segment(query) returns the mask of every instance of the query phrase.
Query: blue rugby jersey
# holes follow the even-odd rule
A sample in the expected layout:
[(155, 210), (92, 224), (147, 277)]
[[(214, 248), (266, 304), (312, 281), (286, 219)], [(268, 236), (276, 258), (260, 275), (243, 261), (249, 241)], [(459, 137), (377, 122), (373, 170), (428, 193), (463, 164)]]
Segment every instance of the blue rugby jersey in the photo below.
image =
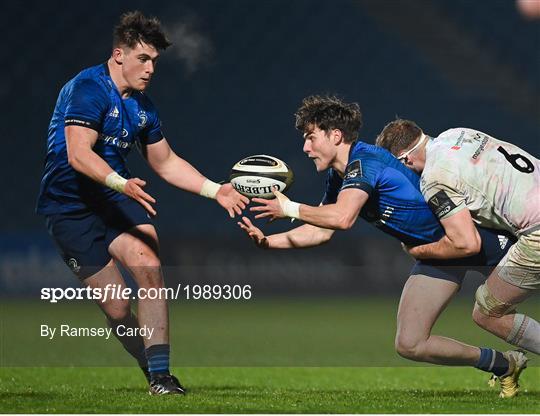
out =
[(38, 214), (48, 215), (82, 210), (110, 201), (118, 201), (128, 197), (94, 181), (88, 177), (75, 171), (68, 162), (64, 127), (70, 125), (83, 126), (97, 131), (99, 135), (93, 150), (109, 164), (111, 168), (125, 178), (131, 177), (126, 165), (126, 158), (131, 149), (139, 144), (152, 144), (162, 139), (161, 124), (156, 110), (146, 94), (134, 90), (129, 98), (123, 99), (112, 80), (106, 63), (85, 69), (64, 85), (59, 95), (48, 129), (47, 152), (36, 210)]
[(326, 190), (322, 204), (336, 203), (340, 190), (354, 188), (361, 189), (369, 194), (369, 198), (365, 205), (360, 212), (360, 216), (383, 231), (397, 238), (407, 245), (418, 245), (437, 241), (444, 236), (444, 230), (435, 216), (430, 209), (419, 189), (419, 183), (420, 177), (401, 163), (389, 152), (385, 149), (358, 141), (351, 146), (348, 162), (343, 179), (333, 169), (329, 169)]

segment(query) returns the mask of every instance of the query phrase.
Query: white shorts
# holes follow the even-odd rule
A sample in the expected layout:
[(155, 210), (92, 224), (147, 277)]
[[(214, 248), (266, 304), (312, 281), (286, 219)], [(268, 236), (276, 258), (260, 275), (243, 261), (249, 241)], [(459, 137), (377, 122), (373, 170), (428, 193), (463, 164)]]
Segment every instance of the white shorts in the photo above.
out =
[(535, 230), (529, 234), (521, 235), (518, 240), (509, 250), (498, 266), (498, 274), (503, 281), (523, 289), (532, 290), (540, 288), (540, 230)]

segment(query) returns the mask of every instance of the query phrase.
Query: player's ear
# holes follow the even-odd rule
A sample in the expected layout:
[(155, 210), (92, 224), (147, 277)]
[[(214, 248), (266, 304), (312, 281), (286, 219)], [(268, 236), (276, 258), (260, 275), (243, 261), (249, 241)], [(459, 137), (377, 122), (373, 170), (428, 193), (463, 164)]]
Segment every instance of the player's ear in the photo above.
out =
[(124, 56), (124, 52), (122, 48), (118, 47), (116, 48), (114, 48), (112, 52), (112, 56), (117, 65), (122, 65)]
[(339, 129), (333, 129), (332, 132), (332, 138), (334, 142), (335, 145), (338, 145), (342, 143), (343, 141), (343, 135), (341, 130)]

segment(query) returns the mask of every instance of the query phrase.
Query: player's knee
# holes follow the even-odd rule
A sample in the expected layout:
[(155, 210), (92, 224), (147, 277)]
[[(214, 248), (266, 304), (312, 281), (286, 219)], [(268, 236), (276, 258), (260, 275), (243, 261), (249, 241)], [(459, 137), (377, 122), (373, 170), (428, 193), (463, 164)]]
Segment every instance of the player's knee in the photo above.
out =
[(397, 353), (402, 357), (410, 360), (419, 361), (423, 361), (423, 342), (419, 339), (401, 334), (397, 334), (395, 341), (395, 348)]
[(159, 268), (161, 265), (160, 259), (154, 251), (149, 248), (145, 246), (136, 246), (131, 248), (129, 253), (127, 257), (128, 266), (132, 267), (155, 268)]
[(472, 314), (472, 319), (477, 325), (483, 329), (493, 333), (495, 332), (500, 323), (500, 317), (491, 316), (484, 314), (476, 302)]
[(475, 296), (476, 303), (473, 312), (473, 320), (482, 327), (481, 323), (485, 323), (490, 318), (499, 318), (509, 313), (514, 309), (512, 304), (505, 303), (494, 296), (485, 282), (477, 290)]
[(132, 274), (136, 281), (139, 287), (146, 288), (161, 288), (164, 284), (161, 272), (161, 264), (160, 260), (155, 253), (147, 248), (140, 248), (134, 247), (127, 260), (127, 265), (130, 269)]

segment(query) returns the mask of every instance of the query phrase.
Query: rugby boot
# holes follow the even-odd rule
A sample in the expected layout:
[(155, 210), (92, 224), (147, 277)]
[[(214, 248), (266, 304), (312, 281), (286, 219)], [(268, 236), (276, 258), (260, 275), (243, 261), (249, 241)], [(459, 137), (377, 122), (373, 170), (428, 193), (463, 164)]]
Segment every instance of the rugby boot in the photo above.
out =
[(185, 389), (181, 385), (178, 379), (174, 376), (169, 374), (153, 377), (150, 382), (149, 394), (152, 395), (178, 394), (185, 394)]
[(490, 387), (494, 387), (498, 378), (501, 388), (499, 397), (504, 398), (511, 398), (517, 395), (519, 391), (519, 385), (518, 380), (521, 373), (526, 367), (528, 359), (522, 351), (508, 351), (502, 354), (509, 361), (509, 369), (506, 374), (499, 377), (493, 375), (489, 382)]

